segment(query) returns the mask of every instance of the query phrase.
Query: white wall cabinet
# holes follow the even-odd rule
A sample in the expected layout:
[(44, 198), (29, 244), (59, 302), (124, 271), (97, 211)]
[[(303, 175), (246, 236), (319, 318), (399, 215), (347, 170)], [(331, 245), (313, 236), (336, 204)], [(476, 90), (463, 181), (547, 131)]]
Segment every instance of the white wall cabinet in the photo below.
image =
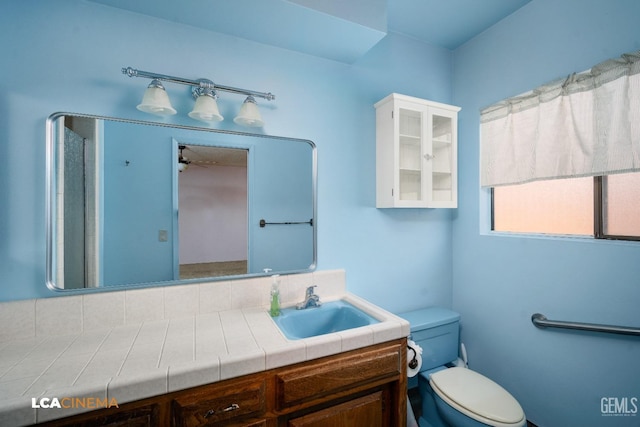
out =
[(376, 112), (376, 207), (381, 208), (457, 208), (457, 113), (461, 108), (445, 104), (393, 93), (375, 104)]

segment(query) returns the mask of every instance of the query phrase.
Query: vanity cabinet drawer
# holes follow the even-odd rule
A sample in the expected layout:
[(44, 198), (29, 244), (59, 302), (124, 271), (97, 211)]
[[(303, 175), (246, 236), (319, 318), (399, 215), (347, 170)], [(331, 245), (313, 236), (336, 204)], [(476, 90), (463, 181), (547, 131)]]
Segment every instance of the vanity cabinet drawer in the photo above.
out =
[[(177, 427), (187, 427), (237, 424), (233, 422), (241, 418), (257, 417), (264, 414), (266, 408), (265, 391), (265, 379), (246, 381), (235, 381), (230, 385), (217, 387), (213, 386), (176, 398), (172, 402), (172, 411), (173, 425)], [(247, 425), (255, 425), (250, 423)]]
[[(42, 424), (38, 423), (39, 426), (48, 427), (98, 427), (102, 426), (111, 427), (156, 427), (164, 424), (162, 406), (157, 403), (151, 403), (140, 405), (135, 403), (122, 405), (118, 408), (101, 409), (87, 413), (48, 422)], [(0, 425), (3, 425), (0, 420)]]
[(282, 371), (276, 374), (276, 390), (277, 406), (280, 410), (314, 399), (320, 399), (378, 381), (402, 374), (402, 350), (398, 344), (360, 353), (353, 354), (347, 357), (331, 358), (315, 363), (311, 363), (306, 366)]

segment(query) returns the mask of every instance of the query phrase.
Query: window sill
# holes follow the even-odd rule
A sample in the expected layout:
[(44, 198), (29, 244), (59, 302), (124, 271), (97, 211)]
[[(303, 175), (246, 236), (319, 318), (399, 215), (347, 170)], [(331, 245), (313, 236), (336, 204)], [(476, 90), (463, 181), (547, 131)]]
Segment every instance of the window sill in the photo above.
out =
[(571, 242), (593, 244), (610, 244), (626, 246), (637, 246), (640, 242), (640, 241), (615, 239), (597, 239), (592, 236), (568, 235), (533, 233), (504, 232), (496, 231), (487, 231), (479, 233), (482, 236), (490, 237), (513, 238), (517, 238), (559, 241), (564, 242)]

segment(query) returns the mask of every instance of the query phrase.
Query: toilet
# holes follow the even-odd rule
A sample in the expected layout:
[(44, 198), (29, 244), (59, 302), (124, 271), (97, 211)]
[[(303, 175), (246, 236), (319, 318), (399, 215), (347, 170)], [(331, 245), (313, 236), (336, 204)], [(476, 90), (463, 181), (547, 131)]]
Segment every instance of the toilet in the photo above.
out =
[[(411, 324), (411, 339), (422, 348), (422, 365), (417, 375), (408, 379), (409, 388), (419, 387), (422, 413), (419, 419), (419, 427), (478, 427), (482, 426), (501, 427), (526, 427), (526, 419), (522, 408), (515, 398), (498, 384), (478, 373), (465, 367), (453, 365), (458, 359), (460, 315), (450, 310), (438, 307), (431, 307), (399, 314)], [(408, 362), (413, 358), (413, 350), (409, 349), (407, 355)]]

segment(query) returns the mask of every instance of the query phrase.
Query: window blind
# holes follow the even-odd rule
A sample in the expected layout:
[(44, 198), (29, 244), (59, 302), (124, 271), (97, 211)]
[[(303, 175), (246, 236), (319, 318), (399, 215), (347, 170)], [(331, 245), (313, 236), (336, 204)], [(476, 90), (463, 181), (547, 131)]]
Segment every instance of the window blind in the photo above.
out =
[(603, 175), (640, 171), (640, 50), (601, 63), (586, 71), (572, 74), (567, 78), (551, 82), (522, 95), (504, 100), (481, 110), (481, 186), (486, 187), (517, 184), (540, 180)]

